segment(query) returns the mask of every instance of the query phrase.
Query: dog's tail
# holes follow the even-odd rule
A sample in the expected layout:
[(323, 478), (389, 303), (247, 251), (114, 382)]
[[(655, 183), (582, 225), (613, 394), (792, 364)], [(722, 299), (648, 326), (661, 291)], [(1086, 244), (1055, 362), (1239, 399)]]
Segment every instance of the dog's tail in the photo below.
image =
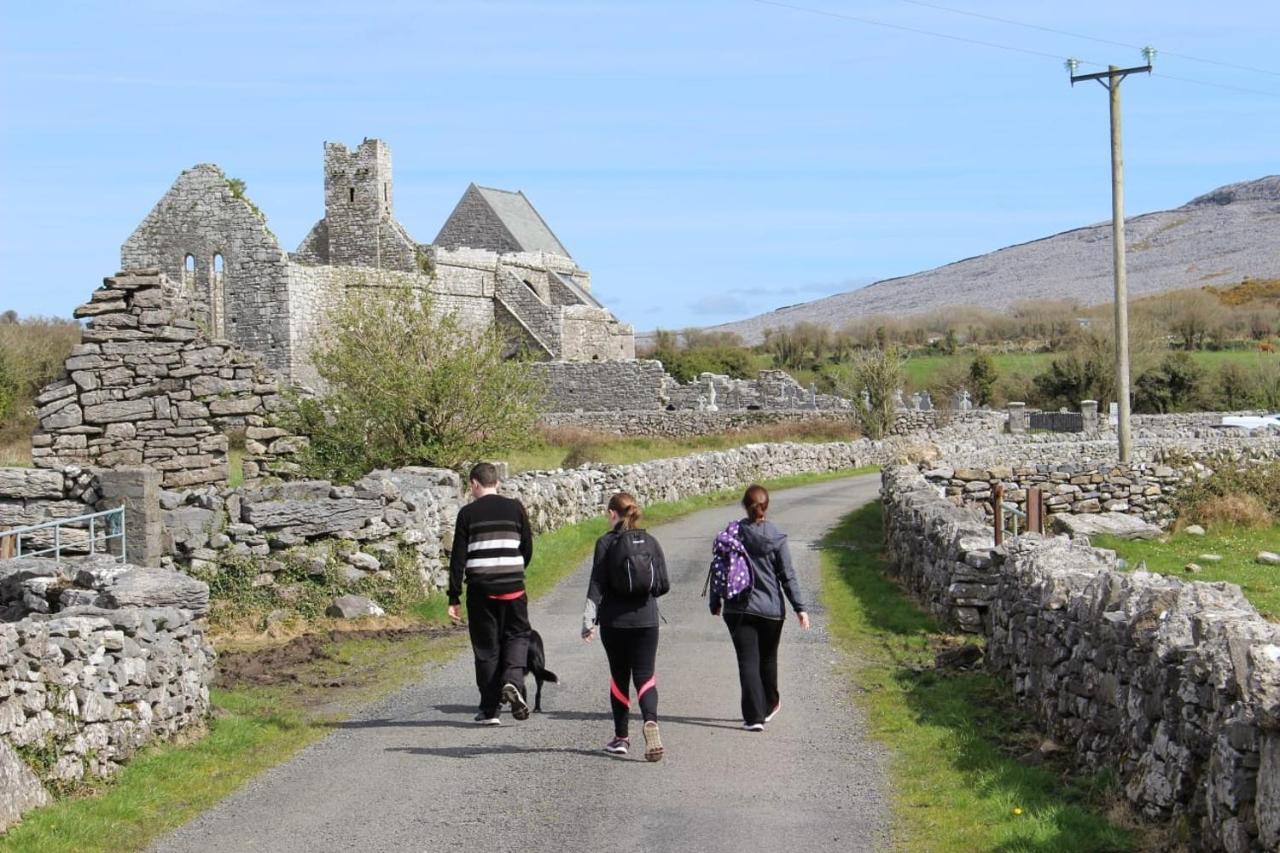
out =
[(549, 683), (560, 684), (560, 680), (556, 674), (550, 670), (542, 669), (542, 680)]

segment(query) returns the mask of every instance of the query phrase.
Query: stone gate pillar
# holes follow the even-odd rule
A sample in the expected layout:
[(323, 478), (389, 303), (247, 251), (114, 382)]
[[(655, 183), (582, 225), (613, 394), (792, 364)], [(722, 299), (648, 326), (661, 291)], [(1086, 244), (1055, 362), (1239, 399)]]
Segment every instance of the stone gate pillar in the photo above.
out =
[(1008, 405), (1008, 412), (1009, 416), (1008, 425), (1009, 433), (1014, 434), (1026, 433), (1027, 429), (1027, 417), (1024, 402), (1010, 402)]
[[(161, 478), (160, 472), (146, 467), (127, 467), (96, 471), (100, 499), (97, 505), (99, 511), (124, 505), (125, 509), (125, 536), (127, 561), (133, 565), (159, 567), (162, 551), (162, 533), (163, 529), (159, 497)], [(118, 545), (112, 540), (112, 553), (119, 553)]]
[(1083, 425), (1083, 431), (1087, 433), (1098, 432), (1098, 402), (1094, 400), (1085, 400), (1081, 402), (1081, 410)]

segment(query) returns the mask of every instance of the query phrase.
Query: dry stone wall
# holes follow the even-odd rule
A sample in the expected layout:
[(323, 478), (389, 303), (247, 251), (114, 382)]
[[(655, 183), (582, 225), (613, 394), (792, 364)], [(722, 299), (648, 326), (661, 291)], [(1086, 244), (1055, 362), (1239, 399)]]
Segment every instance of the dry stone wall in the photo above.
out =
[(1116, 464), (1078, 463), (998, 465), (987, 468), (965, 468), (946, 465), (924, 467), (924, 476), (929, 482), (941, 488), (954, 502), (978, 508), (989, 518), (992, 514), (992, 490), (998, 483), (1004, 487), (1004, 501), (1018, 504), (1021, 511), (1026, 512), (1027, 489), (1034, 486), (1041, 488), (1048, 513), (1095, 514), (1105, 512), (1120, 512), (1137, 516), (1151, 523), (1166, 525), (1175, 517), (1170, 500), (1185, 477), (1196, 476), (1196, 469), (1151, 463)]
[(0, 775), (7, 775), (11, 784), (0, 786), (0, 831), (17, 819), (23, 810), (49, 802), (44, 786), (112, 775), (129, 756), (144, 745), (200, 723), (209, 711), (208, 685), (214, 658), (198, 620), (208, 609), (208, 587), (186, 575), (96, 560), (75, 564), (38, 558), (0, 561)]
[(997, 550), (980, 516), (947, 500), (912, 467), (896, 467), (883, 474), (886, 551), (893, 571), (946, 623), (986, 633), (988, 666), (1010, 679), (1016, 692), (1082, 767), (1117, 770), (1129, 800), (1146, 815), (1159, 820), (1186, 821), (1201, 849), (1234, 851), (1280, 850), (1280, 627), (1262, 619), (1234, 585), (1194, 583), (1138, 572), (1116, 572), (1114, 554), (1058, 538), (1024, 536)]
[[(411, 553), (423, 581), (430, 587), (443, 588), (447, 583), (447, 563), (456, 513), (464, 502), (463, 483), (455, 472), (425, 467), (373, 472), (348, 487), (324, 481), (299, 481), (236, 489), (202, 488), (161, 494), (168, 566), (196, 572), (213, 572), (229, 561), (253, 560), (260, 571), (256, 585), (275, 588), (283, 604), (293, 595), (287, 580), (302, 565), (318, 576), (334, 573), (344, 585), (367, 590), (405, 552)], [(798, 474), (832, 471), (873, 464), (878, 450), (872, 442), (858, 441), (820, 444), (762, 444), (628, 465), (592, 465), (570, 470), (532, 472), (506, 478), (501, 492), (524, 501), (535, 530), (541, 532), (599, 516), (612, 493), (630, 490), (644, 504), (740, 488), (754, 481)]]
[(210, 338), (191, 317), (176, 285), (155, 270), (138, 270), (110, 277), (74, 315), (90, 322), (66, 363), (67, 375), (46, 387), (36, 399), (38, 427), (33, 439), (33, 462), (44, 469), (70, 465), (110, 468), (145, 465), (162, 472), (164, 484), (170, 487), (227, 481), (228, 429), (244, 429), (250, 441), (244, 475), (252, 477), (272, 471), (289, 472), (287, 457), (301, 447), (301, 440), (272, 425), (271, 416), (285, 405), (273, 375), (229, 341)]

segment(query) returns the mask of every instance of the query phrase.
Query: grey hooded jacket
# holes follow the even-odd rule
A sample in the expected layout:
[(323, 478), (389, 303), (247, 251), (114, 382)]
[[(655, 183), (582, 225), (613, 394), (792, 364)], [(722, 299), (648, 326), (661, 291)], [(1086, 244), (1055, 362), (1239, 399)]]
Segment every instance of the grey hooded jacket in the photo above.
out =
[[(795, 612), (800, 613), (806, 609), (792, 563), (786, 535), (767, 519), (755, 524), (744, 518), (739, 523), (740, 537), (747, 553), (747, 558), (754, 575), (754, 584), (749, 596), (722, 603), (725, 614), (749, 614), (771, 619), (785, 619), (784, 594)], [(719, 610), (722, 602), (714, 594), (709, 602), (713, 613)]]

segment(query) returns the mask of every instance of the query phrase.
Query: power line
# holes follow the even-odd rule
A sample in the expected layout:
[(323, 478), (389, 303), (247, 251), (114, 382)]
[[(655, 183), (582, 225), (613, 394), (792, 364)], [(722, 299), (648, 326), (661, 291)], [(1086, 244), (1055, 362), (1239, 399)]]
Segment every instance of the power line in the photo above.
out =
[[(983, 13), (960, 9), (920, 0), (897, 0), (903, 3), (947, 12), (1070, 37), (1108, 45), (1140, 50), (1143, 46), (1063, 30)], [(1227, 68), (1280, 77), (1280, 72), (1218, 60), (1204, 58), (1161, 49), (1162, 55)], [(1186, 79), (1184, 82), (1201, 82)]]
[[(1058, 60), (1067, 59), (1065, 55), (1055, 54), (1007, 45), (886, 22), (854, 15), (794, 5), (774, 0), (752, 0), (757, 3), (817, 15), (846, 20), (964, 43)], [(1106, 67), (1103, 63), (1092, 62), (1081, 60), (1081, 63)]]
[[(1045, 52), (882, 21), (850, 14), (796, 5), (775, 0), (751, 0), (756, 3), (814, 15), (849, 21), (963, 43), (1057, 60), (1068, 59), (1065, 55)], [(1021, 26), (1128, 48), (1137, 48), (1126, 43), (1106, 40), (977, 13), (973, 13), (914, 0), (899, 0), (908, 3)], [(1165, 79), (1207, 87), (1274, 98), (1280, 97), (1280, 93), (1206, 81), (1160, 73), (1154, 74)], [(1108, 64), (1089, 60), (1078, 60), (1081, 64), (1104, 67)], [(1268, 74), (1275, 73), (1266, 70), (1227, 65), (1233, 67)], [(1179, 54), (1161, 51), (1165, 55), (1189, 58)], [(1216, 62), (1212, 60), (1195, 60), (1205, 62)]]

